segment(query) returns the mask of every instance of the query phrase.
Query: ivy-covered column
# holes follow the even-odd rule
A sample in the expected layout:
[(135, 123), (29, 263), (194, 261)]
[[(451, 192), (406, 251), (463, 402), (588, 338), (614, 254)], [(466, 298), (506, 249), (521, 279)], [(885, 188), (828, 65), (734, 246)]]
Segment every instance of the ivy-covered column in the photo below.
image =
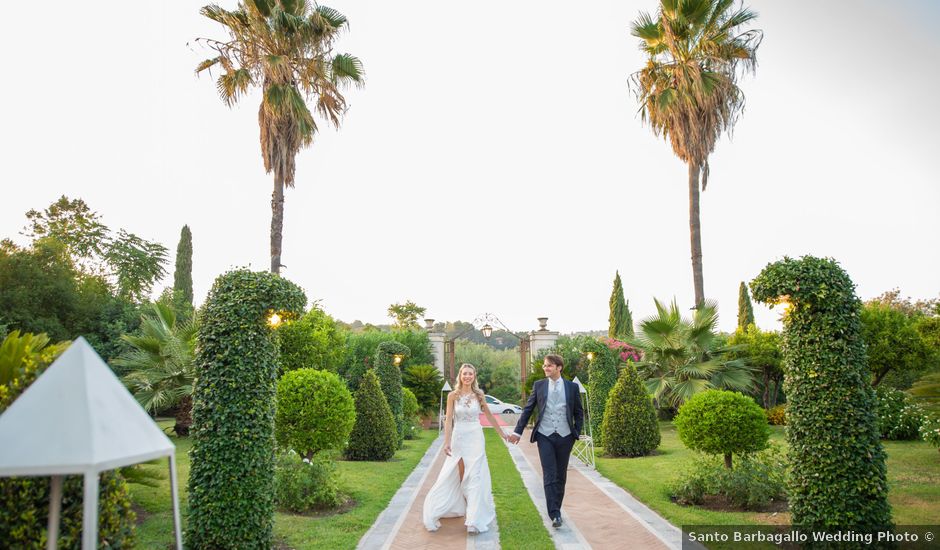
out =
[(844, 270), (833, 260), (805, 256), (799, 259), (788, 258), (769, 265), (750, 283), (754, 298), (762, 302), (790, 307), (784, 316), (783, 349), (784, 386), (788, 400), (787, 433), (792, 464), (789, 498), (793, 524), (811, 528), (835, 527), (869, 533), (891, 526), (891, 511), (888, 503), (885, 458), (877, 429), (875, 395), (870, 384), (864, 345), (860, 331), (860, 302), (855, 293), (854, 284)]
[(189, 483), (189, 518), (186, 547), (192, 549), (259, 549), (272, 547), (274, 511), (274, 427), (277, 361), (277, 350), (268, 321), (271, 314), (276, 313), (283, 319), (301, 314), (306, 304), (306, 297), (298, 286), (272, 273), (235, 270), (217, 278), (207, 299), (198, 336), (197, 371), (193, 412), (193, 442)]

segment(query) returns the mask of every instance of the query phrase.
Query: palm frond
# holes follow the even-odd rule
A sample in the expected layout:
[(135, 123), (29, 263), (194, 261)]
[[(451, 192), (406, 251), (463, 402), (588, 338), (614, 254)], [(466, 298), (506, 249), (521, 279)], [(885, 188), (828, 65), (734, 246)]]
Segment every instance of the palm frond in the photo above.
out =
[(345, 82), (351, 82), (355, 83), (357, 87), (362, 87), (365, 81), (364, 69), (360, 59), (349, 54), (338, 54), (332, 58), (331, 69), (334, 82), (344, 83)]

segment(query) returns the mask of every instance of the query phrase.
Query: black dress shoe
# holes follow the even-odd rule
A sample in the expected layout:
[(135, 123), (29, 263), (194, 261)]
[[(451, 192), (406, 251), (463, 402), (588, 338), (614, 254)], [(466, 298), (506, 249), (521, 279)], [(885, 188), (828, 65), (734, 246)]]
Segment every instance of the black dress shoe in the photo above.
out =
[(558, 528), (562, 526), (562, 520), (560, 516), (557, 517), (552, 520), (552, 525), (554, 528)]

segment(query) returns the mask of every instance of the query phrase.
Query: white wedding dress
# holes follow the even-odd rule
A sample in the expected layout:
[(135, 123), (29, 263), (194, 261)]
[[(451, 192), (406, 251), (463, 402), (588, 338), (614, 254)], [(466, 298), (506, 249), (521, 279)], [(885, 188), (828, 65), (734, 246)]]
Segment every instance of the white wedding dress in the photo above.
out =
[[(423, 509), (423, 522), (428, 531), (435, 531), (442, 525), (438, 519), (465, 516), (465, 525), (481, 533), (487, 531), (495, 516), (495, 506), (493, 501), (490, 474), (486, 457), (483, 430), (479, 420), (481, 409), (477, 396), (469, 395), (457, 399), (454, 405), (455, 422), (452, 434), (451, 456), (446, 457), (443, 466), (435, 483), (426, 496)], [(458, 463), (461, 458), (464, 462), (464, 479), (460, 481)]]

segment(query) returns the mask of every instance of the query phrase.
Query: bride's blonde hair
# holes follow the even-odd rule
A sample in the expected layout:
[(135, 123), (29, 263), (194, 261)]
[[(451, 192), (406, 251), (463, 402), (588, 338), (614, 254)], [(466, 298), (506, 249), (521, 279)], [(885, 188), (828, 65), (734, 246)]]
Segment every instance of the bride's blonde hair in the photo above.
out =
[(477, 370), (474, 365), (467, 363), (463, 363), (458, 370), (457, 377), (457, 386), (458, 394), (463, 391), (464, 385), (460, 376), (463, 370), (466, 368), (472, 369), (474, 373), (474, 378), (469, 390), (476, 395), (482, 406), (485, 402), (484, 392), (480, 388), (478, 384)]

